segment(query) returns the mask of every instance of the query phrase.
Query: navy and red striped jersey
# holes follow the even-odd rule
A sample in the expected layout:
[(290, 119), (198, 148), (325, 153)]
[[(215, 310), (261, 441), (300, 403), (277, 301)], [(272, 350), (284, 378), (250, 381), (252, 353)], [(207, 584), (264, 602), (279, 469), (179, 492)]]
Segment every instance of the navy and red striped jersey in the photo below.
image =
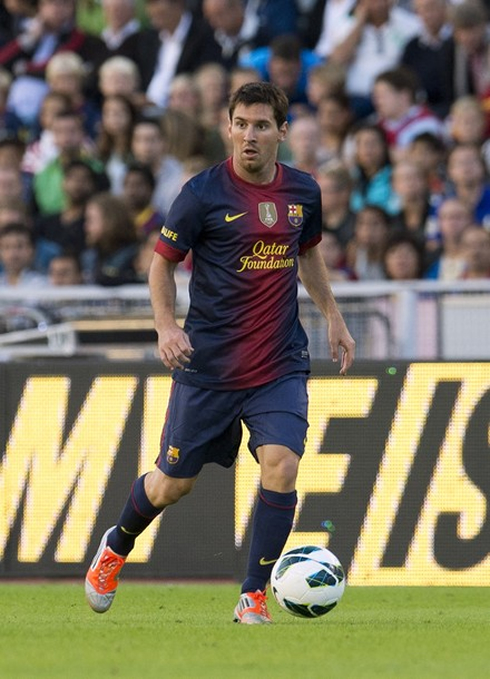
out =
[(175, 380), (204, 388), (233, 390), (259, 386), (291, 372), (310, 370), (306, 335), (299, 321), (297, 295), (298, 256), (321, 241), (321, 203), (319, 187), (311, 175), (278, 163), (275, 180), (265, 185), (250, 184), (236, 175), (230, 159), (202, 172), (187, 182), (171, 208), (155, 249), (160, 255), (174, 262), (181, 261), (192, 248), (192, 273), (190, 283), (190, 305), (184, 327), (195, 350), (186, 369), (173, 371)]

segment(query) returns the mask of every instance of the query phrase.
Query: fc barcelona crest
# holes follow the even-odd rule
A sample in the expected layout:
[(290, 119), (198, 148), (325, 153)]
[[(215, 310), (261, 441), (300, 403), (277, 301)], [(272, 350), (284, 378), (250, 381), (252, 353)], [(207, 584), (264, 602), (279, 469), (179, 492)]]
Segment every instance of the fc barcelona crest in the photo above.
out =
[(179, 461), (180, 453), (180, 449), (176, 447), (172, 446), (169, 446), (167, 452), (167, 460), (168, 464), (177, 464)]
[(259, 220), (267, 227), (270, 228), (275, 225), (278, 219), (277, 210), (275, 204), (271, 202), (261, 202), (258, 205)]
[(299, 227), (303, 222), (303, 205), (299, 204), (288, 204), (288, 220), (291, 225), (295, 227)]

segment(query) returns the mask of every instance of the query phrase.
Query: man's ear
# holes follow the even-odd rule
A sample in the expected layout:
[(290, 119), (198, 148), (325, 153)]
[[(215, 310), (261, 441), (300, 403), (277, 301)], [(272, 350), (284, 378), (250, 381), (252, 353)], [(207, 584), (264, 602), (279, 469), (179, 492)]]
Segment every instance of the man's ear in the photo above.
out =
[(279, 129), (279, 141), (281, 142), (285, 140), (287, 135), (288, 129), (288, 123), (284, 122)]

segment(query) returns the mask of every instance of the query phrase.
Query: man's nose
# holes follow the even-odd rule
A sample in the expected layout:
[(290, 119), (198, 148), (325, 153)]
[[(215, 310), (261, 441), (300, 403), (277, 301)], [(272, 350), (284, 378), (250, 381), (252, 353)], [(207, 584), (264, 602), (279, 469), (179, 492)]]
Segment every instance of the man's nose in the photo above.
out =
[(253, 125), (248, 125), (245, 130), (244, 137), (245, 140), (251, 140), (255, 139), (255, 129)]

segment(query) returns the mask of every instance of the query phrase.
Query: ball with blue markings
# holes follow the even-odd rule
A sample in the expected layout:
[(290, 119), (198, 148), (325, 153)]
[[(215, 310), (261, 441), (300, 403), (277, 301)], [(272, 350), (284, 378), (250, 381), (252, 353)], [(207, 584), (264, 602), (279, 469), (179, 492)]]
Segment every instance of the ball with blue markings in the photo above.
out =
[(273, 595), (278, 604), (289, 613), (295, 616), (306, 618), (313, 618), (322, 616), (331, 611), (338, 603), (343, 595), (346, 583), (345, 573), (339, 559), (328, 549), (322, 547), (306, 545), (285, 552), (276, 562), (272, 571), (270, 584)]

